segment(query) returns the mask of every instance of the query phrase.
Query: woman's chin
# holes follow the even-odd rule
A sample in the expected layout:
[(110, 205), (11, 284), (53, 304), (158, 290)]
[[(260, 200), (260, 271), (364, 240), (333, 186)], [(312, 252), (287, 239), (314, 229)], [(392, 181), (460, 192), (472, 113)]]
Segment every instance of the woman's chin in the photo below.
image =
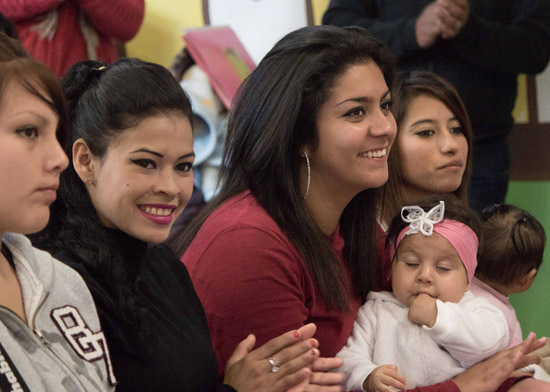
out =
[(164, 228), (161, 230), (158, 229), (154, 230), (142, 230), (132, 233), (126, 233), (131, 236), (145, 242), (152, 244), (159, 244), (165, 241), (168, 237), (170, 233), (170, 228)]

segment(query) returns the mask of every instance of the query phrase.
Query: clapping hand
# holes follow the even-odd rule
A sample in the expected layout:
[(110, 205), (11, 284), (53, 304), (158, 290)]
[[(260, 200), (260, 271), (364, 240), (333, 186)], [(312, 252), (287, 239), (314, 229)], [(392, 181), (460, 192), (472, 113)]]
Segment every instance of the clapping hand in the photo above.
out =
[(270, 341), (253, 351), (255, 340), (254, 335), (250, 335), (238, 345), (227, 364), (224, 382), (240, 392), (281, 392), (285, 391), (294, 392), (338, 392), (343, 390), (341, 385), (344, 375), (336, 373), (326, 373), (342, 365), (342, 360), (337, 358), (319, 358), (318, 340), (313, 338), (316, 328), (315, 324), (308, 324), (296, 330), (288, 332)]
[(542, 338), (537, 340), (535, 334), (531, 332), (527, 338), (520, 344), (514, 347), (502, 351), (476, 364), (457, 376), (452, 380), (461, 391), (480, 392), (493, 392), (509, 377), (514, 376), (514, 371), (527, 365), (540, 362), (540, 357), (528, 355), (533, 351), (541, 347), (546, 343), (546, 339)]

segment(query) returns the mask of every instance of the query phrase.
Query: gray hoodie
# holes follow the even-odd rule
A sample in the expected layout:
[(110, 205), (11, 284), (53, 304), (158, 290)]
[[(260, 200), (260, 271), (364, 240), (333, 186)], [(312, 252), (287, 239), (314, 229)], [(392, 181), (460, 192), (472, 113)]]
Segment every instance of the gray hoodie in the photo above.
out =
[(34, 392), (49, 391), (114, 391), (115, 380), (105, 338), (100, 326), (96, 310), (90, 292), (79, 274), (64, 264), (53, 258), (49, 253), (33, 248), (30, 242), (25, 236), (6, 232), (1, 240), (11, 252), (22, 291), (27, 324), (17, 314), (0, 305), (0, 391), (30, 391)]

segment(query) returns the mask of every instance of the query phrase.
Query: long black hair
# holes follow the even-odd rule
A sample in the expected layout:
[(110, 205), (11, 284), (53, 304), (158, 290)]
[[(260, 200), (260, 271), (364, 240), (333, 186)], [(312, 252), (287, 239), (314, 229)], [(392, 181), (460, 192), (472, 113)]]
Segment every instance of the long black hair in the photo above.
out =
[(343, 28), (331, 26), (304, 27), (290, 33), (278, 42), (241, 86), (229, 119), (228, 131), (220, 177), (221, 190), (218, 195), (173, 244), (176, 253), (181, 255), (189, 245), (210, 213), (230, 198), (248, 189), (293, 243), (301, 254), (323, 297), (329, 307), (344, 310), (348, 308), (349, 296), (352, 290), (364, 297), (373, 286), (378, 275), (375, 251), (375, 219), (377, 191), (373, 189), (362, 191), (348, 205), (340, 218), (340, 229), (345, 241), (344, 256), (352, 272), (353, 288), (346, 287), (344, 276), (329, 242), (306, 209), (300, 189), (300, 171), (301, 151), (306, 144), (317, 145), (318, 139), (316, 122), (319, 109), (328, 98), (335, 83), (350, 66), (372, 61), (381, 69), (387, 84), (391, 89), (394, 69), (394, 58), (385, 45), (360, 28)]
[[(79, 62), (69, 69), (60, 83), (67, 100), (71, 130), (71, 143), (65, 148), (70, 161), (69, 167), (61, 176), (58, 198), (52, 205), (50, 222), (44, 230), (33, 237), (33, 244), (56, 255), (62, 254), (66, 258), (65, 262), (78, 263), (92, 275), (101, 288), (108, 293), (107, 297), (94, 295), (95, 301), (105, 301), (97, 306), (112, 314), (117, 314), (127, 323), (137, 326), (142, 310), (136, 300), (138, 277), (135, 265), (125, 262), (109, 231), (101, 222), (84, 184), (74, 169), (72, 155), (72, 143), (82, 137), (95, 157), (103, 157), (116, 137), (127, 130), (136, 126), (143, 120), (153, 115), (175, 112), (191, 119), (191, 105), (186, 95), (169, 71), (159, 65), (129, 58), (119, 60), (108, 66), (102, 62), (90, 61)], [(135, 328), (136, 335), (140, 335), (139, 328)]]

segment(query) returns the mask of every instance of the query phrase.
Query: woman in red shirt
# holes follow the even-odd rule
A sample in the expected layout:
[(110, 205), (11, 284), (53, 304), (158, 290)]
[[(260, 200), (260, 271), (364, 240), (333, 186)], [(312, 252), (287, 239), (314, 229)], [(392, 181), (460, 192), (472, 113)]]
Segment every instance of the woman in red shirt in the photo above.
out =
[[(391, 112), (393, 72), (393, 57), (387, 48), (363, 29), (317, 26), (300, 29), (285, 36), (264, 58), (243, 84), (231, 112), (218, 195), (186, 229), (175, 245), (188, 269), (207, 316), (211, 338), (222, 370), (232, 347), (251, 330), (260, 344), (288, 329), (315, 322), (322, 356), (333, 356), (342, 348), (350, 332), (359, 304), (377, 283), (379, 274), (376, 247), (377, 189), (386, 182), (388, 175), (387, 158), (395, 138), (396, 124)], [(418, 389), (418, 391), (461, 391), (488, 392), (497, 388), (517, 365), (521, 355), (544, 342), (534, 343), (531, 336), (522, 347), (492, 358), (485, 364), (475, 366), (453, 381)]]

